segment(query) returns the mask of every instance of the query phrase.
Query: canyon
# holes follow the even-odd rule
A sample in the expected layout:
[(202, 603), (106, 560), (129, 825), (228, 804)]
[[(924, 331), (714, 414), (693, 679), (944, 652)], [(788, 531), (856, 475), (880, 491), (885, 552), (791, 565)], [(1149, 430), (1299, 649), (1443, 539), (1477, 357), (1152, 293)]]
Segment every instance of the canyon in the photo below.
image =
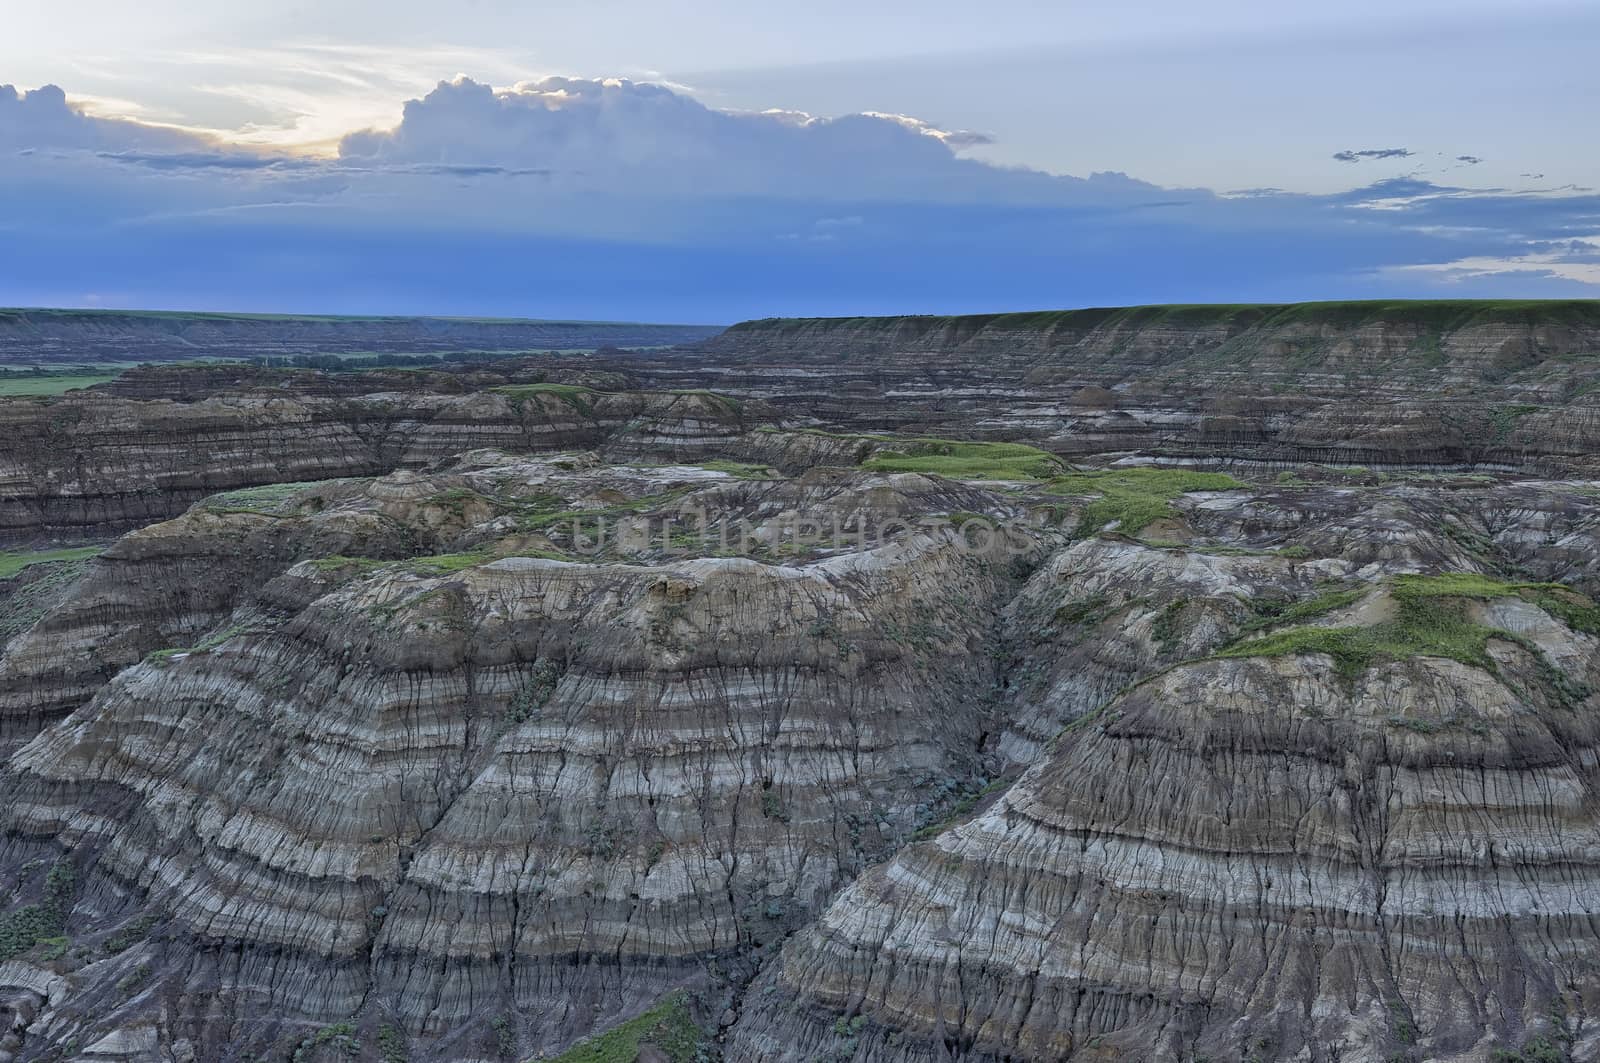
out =
[(673, 346), (342, 371), (238, 363), (150, 365), (64, 396), (0, 399), (0, 883), (0, 1060), (729, 1061), (1580, 1061), (1600, 1055), (1600, 304), (1560, 302), (1168, 307), (978, 317), (753, 321)]

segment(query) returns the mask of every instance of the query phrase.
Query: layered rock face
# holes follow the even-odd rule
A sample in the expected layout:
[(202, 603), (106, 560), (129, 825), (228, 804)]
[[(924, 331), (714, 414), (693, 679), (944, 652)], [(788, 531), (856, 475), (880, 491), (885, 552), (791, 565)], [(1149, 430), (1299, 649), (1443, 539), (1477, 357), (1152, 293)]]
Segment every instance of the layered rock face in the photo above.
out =
[[(241, 1061), (935, 1061), (1578, 1061), (1600, 1056), (1600, 488), (1584, 477), (1550, 478), (1557, 448), (1546, 433), (1496, 471), (1271, 465), (1282, 436), (1131, 410), (1132, 382), (1078, 386), (1069, 427), (998, 392), (936, 400), (851, 390), (852, 369), (792, 366), (760, 379), (754, 347), (723, 367), (739, 398), (697, 390), (697, 354), (411, 374), (273, 374), (222, 366), (153, 399), (163, 368), (112, 393), (16, 404), (12, 529), (76, 528), (97, 543), (0, 557), (0, 746), (0, 1060)], [(1101, 321), (1157, 372), (1205, 364), (1243, 379), (1219, 343), (1270, 378), (1240, 345), (1266, 324)], [(1335, 409), (1314, 394), (1241, 407), (1196, 385), (1206, 417), (1278, 418), (1290, 434)], [(1403, 396), (1357, 349), (1344, 350), (1340, 403), (1399, 409)], [(892, 392), (912, 373), (898, 328), (861, 349)], [(131, 482), (163, 518), (144, 525), (115, 494)], [(879, 416), (922, 423), (914, 435), (849, 430)], [(945, 345), (969, 358), (988, 332), (951, 326)], [(1044, 434), (1053, 449), (950, 437)], [(1503, 418), (1508, 440), (1550, 408)], [(1094, 461), (1062, 462), (1070, 436)]]
[(1600, 421), (1593, 385), (1600, 373), (1600, 309), (1592, 302), (1515, 305), (1462, 302), (1423, 304), (1314, 304), (1243, 307), (1163, 307), (941, 318), (778, 319), (743, 323), (672, 358), (641, 356), (628, 368), (653, 386), (701, 386), (767, 399), (793, 415), (863, 430), (913, 431), (987, 438), (1029, 438), (1063, 455), (1078, 457), (1136, 451), (1189, 461), (1314, 462), (1349, 465), (1537, 468), (1553, 474), (1593, 473)]
[[(1587, 1019), (1600, 991), (1593, 913), (1597, 887), (1594, 699), (1566, 704), (1539, 683), (1547, 662), (1508, 642), (1493, 651), (1499, 676), (1447, 660), (1425, 659), (1380, 668), (1346, 687), (1316, 657), (1225, 660), (1176, 668), (1109, 703), (1102, 719), (1063, 739), (1053, 754), (977, 818), (866, 873), (792, 944), (734, 1033), (728, 1059), (814, 1059), (846, 1046), (848, 1059), (1477, 1059), (1540, 1034), (1586, 1058), (1600, 1043)], [(1593, 665), (1593, 641), (1516, 607), (1503, 616), (1544, 632), (1555, 647)]]
[[(379, 1016), (449, 1058), (470, 1057), (495, 1019), (526, 1049), (563, 1044), (684, 984), (751, 976), (766, 951), (865, 866), (908, 838), (962, 781), (980, 777), (994, 681), (991, 617), (1010, 585), (1005, 556), (974, 554), (949, 531), (918, 531), (863, 549), (785, 552), (797, 565), (734, 557), (623, 565), (530, 557), (530, 535), (554, 551), (552, 513), (604, 513), (609, 492), (657, 500), (662, 519), (688, 513), (748, 519), (759, 532), (810, 502), (857, 530), (936, 506), (1011, 508), (987, 492), (916, 475), (840, 474), (809, 485), (685, 466), (619, 467), (578, 454), (539, 462), (480, 452), (449, 473), (300, 490), (276, 505), (279, 576), (233, 582), (234, 613), (168, 603), (155, 624), (210, 617), (211, 636), (122, 668), (88, 703), (15, 755), (5, 786), (13, 851), (36, 861), (41, 843), (70, 853), (87, 898), (74, 937), (113, 938), (131, 922), (160, 936), (70, 972), (71, 997), (31, 1027), (30, 1038), (57, 1045), (135, 1029), (227, 1059), (265, 1049), (304, 1026), (357, 1014)], [(98, 584), (50, 619), (65, 630), (111, 585), (147, 582), (117, 563), (159, 537), (235, 538), (204, 505), (182, 518), (129, 537), (107, 554)], [(353, 524), (394, 528), (402, 519), (416, 541), (478, 545), (478, 552), (423, 556), (396, 564), (341, 554), (396, 541), (348, 535)], [(605, 546), (640, 558), (686, 551), (667, 542)], [(149, 985), (127, 1000), (115, 988), (142, 966)], [(184, 564), (216, 563), (188, 540)], [(79, 628), (84, 646), (103, 647), (92, 628)], [(82, 697), (87, 681), (55, 697)]]
[[(1028, 439), (1069, 458), (1098, 460), (1131, 454), (1186, 462), (1518, 469), (1551, 476), (1594, 475), (1600, 436), (1600, 313), (1592, 303), (1311, 304), (1281, 307), (1167, 307), (955, 318), (897, 318), (746, 322), (708, 340), (669, 351), (609, 351), (584, 359), (553, 357), (440, 367), (426, 372), (318, 373), (221, 366), (140, 370), (84, 396), (0, 402), (0, 424), (14, 441), (0, 464), (0, 534), (14, 541), (75, 535), (169, 517), (207, 493), (253, 484), (383, 472), (424, 463), (475, 445), (531, 450), (598, 445), (637, 420), (661, 422), (689, 444), (702, 438), (674, 403), (699, 403), (710, 434), (779, 423), (973, 438)], [(678, 393), (710, 388), (738, 401)]]
[[(1587, 1058), (1600, 1047), (1590, 1015), (1600, 992), (1600, 956), (1592, 917), (1600, 890), (1595, 803), (1600, 618), (1583, 597), (1553, 585), (1511, 585), (1473, 574), (1431, 578), (1406, 574), (1443, 567), (1471, 572), (1521, 553), (1522, 542), (1492, 543), (1516, 511), (1535, 529), (1552, 509), (1592, 530), (1595, 515), (1566, 488), (1530, 485), (1444, 492), (1313, 488), (1199, 497), (1180, 503), (1184, 535), (1206, 526), (1273, 546), (1218, 551), (1209, 535), (1183, 546), (1102, 537), (1055, 554), (1007, 608), (1007, 725), (998, 751), (1027, 771), (970, 819), (907, 848), (855, 881), (755, 984), (724, 1048), (734, 1060), (1135, 1059), (1325, 1060)], [(1360, 509), (1362, 535), (1346, 534)]]
[(534, 451), (598, 445), (618, 436), (632, 436), (635, 443), (689, 456), (705, 451), (709, 442), (745, 432), (766, 420), (762, 409), (705, 395), (591, 391), (579, 385), (539, 384), (463, 392), (385, 391), (319, 395), (308, 380), (291, 390), (255, 386), (194, 401), (128, 400), (90, 391), (60, 398), (0, 401), (0, 427), (9, 442), (0, 458), (0, 536), (12, 541), (101, 534), (172, 516), (207, 494), (245, 486), (380, 474), (400, 467), (416, 468), (479, 446)]

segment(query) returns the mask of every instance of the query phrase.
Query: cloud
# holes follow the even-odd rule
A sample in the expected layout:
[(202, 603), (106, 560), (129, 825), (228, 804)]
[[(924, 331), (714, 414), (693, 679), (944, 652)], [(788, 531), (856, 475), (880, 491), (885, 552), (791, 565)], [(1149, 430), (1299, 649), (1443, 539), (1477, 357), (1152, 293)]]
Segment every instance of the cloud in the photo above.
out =
[(1469, 165), (1480, 165), (1484, 160), (1479, 157), (1471, 155), (1457, 155), (1456, 161)]
[(920, 134), (933, 137), (954, 150), (994, 144), (996, 140), (991, 135), (969, 130), (944, 130), (936, 127), (929, 123), (911, 116), (871, 111), (863, 112), (864, 116), (893, 122)]
[[(788, 110), (749, 112), (716, 110), (664, 86), (617, 79), (546, 78), (500, 91), (465, 77), (439, 83), (427, 96), (406, 103), (402, 120), (394, 130), (355, 132), (340, 141), (339, 160), (366, 165), (457, 165), (532, 168), (570, 176), (592, 189), (629, 190), (647, 184), (653, 195), (793, 195), (811, 198), (882, 196), (917, 199), (982, 195), (1015, 198), (1057, 198), (1066, 184), (1085, 185), (1032, 172), (1005, 171), (958, 157), (957, 150), (989, 141), (982, 133), (946, 130), (911, 116), (872, 112), (829, 118)], [(1095, 185), (1106, 194), (1152, 187), (1124, 179), (1105, 179)]]
[(1346, 150), (1335, 153), (1332, 158), (1338, 161), (1352, 163), (1364, 160), (1381, 160), (1412, 157), (1415, 153), (1405, 148)]
[[(227, 146), (202, 135), (83, 114), (58, 90), (0, 91), (0, 228), (30, 266), (0, 279), (0, 304), (62, 304), (94, 290), (129, 305), (715, 320), (779, 313), (952, 312), (1087, 304), (1422, 296), (1491, 289), (1523, 295), (1599, 293), (1600, 196), (1575, 190), (1478, 189), (1434, 183), (1416, 174), (1323, 196), (1257, 188), (1231, 193), (1165, 188), (1114, 171), (1075, 178), (987, 164), (960, 152), (975, 136), (906, 115), (879, 112), (825, 117), (789, 110), (726, 112), (668, 87), (616, 79), (545, 78), (504, 89), (458, 77), (407, 103), (395, 128), (348, 133), (329, 158)], [(1400, 148), (1348, 153), (1356, 160), (1410, 156)]]
[(189, 150), (210, 146), (208, 141), (181, 133), (131, 121), (92, 117), (69, 105), (63, 90), (54, 84), (21, 93), (11, 84), (0, 85), (0, 152), (16, 152), (29, 149), (65, 149), (119, 151), (144, 150)]

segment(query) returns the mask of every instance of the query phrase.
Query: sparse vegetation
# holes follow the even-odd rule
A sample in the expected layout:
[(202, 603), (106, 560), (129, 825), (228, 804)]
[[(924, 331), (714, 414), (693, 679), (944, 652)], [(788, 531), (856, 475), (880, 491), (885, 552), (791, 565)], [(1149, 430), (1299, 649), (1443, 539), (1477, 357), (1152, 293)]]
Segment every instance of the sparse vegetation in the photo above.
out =
[(563, 402), (585, 417), (593, 416), (594, 389), (579, 385), (552, 383), (534, 383), (499, 386), (491, 390), (507, 396), (511, 401), (519, 403), (550, 396)]
[(489, 505), (493, 504), (488, 498), (467, 487), (457, 487), (436, 494), (427, 500), (427, 504), (449, 510), (458, 519), (465, 519), (467, 506), (475, 501)]
[(1056, 624), (1067, 627), (1084, 626), (1094, 626), (1110, 615), (1109, 600), (1103, 595), (1094, 595), (1089, 598), (1068, 602), (1058, 607), (1052, 616)]
[[(1397, 609), (1392, 620), (1364, 627), (1296, 627), (1230, 646), (1218, 653), (1222, 657), (1276, 656), (1304, 653), (1324, 653), (1334, 658), (1336, 673), (1346, 681), (1354, 680), (1379, 660), (1427, 656), (1444, 657), (1490, 671), (1496, 668), (1487, 651), (1487, 642), (1493, 637), (1523, 644), (1515, 635), (1469, 621), (1461, 602), (1520, 596), (1540, 604), (1541, 599), (1554, 600), (1586, 619), (1595, 611), (1592, 603), (1558, 584), (1510, 584), (1474, 573), (1449, 573), (1427, 576), (1399, 576), (1388, 585)], [(1266, 622), (1272, 624), (1304, 620), (1353, 603), (1356, 591), (1330, 592)]]
[(92, 559), (101, 552), (101, 547), (84, 547), (62, 550), (0, 553), (0, 580), (11, 579), (30, 569), (26, 577), (8, 586), (0, 600), (0, 645), (29, 628), (41, 618), (57, 597), (83, 575)]
[(1548, 1037), (1536, 1036), (1528, 1040), (1518, 1049), (1496, 1049), (1491, 1057), (1494, 1063), (1571, 1063), (1573, 1057), (1564, 1045)]
[(121, 372), (22, 372), (14, 371), (0, 371), (0, 397), (47, 396), (57, 396), (67, 392), (115, 380)]
[[(1015, 780), (1013, 776), (1004, 776), (990, 781), (977, 790), (967, 790), (951, 805), (947, 814), (939, 820), (919, 828), (912, 836), (912, 841), (925, 841), (937, 836), (971, 813), (978, 803), (984, 799), (1006, 788)], [(961, 792), (958, 788), (955, 792)]]
[(1157, 615), (1152, 624), (1152, 637), (1159, 650), (1164, 653), (1171, 652), (1181, 641), (1183, 633), (1182, 620), (1184, 611), (1189, 607), (1189, 599), (1179, 596), (1170, 601)]
[(380, 1058), (385, 1063), (408, 1063), (408, 1050), (405, 1035), (397, 1028), (390, 1025), (384, 1025), (379, 1028), (377, 1035), (377, 1046)]
[(1074, 473), (1055, 477), (1049, 483), (1050, 492), (1066, 495), (1098, 495), (1083, 510), (1078, 527), (1081, 538), (1111, 525), (1115, 531), (1135, 536), (1152, 522), (1177, 516), (1170, 502), (1188, 492), (1235, 490), (1246, 486), (1227, 474), (1163, 468), (1131, 468), (1125, 469)]
[(500, 1059), (510, 1059), (515, 1049), (515, 1032), (510, 1018), (505, 1015), (499, 1015), (492, 1020), (490, 1025), (495, 1035), (495, 1046)]
[(447, 575), (457, 573), (484, 563), (493, 558), (489, 552), (480, 550), (452, 554), (427, 556), (408, 559), (404, 564), (419, 574), (432, 575)]
[(11, 959), (33, 948), (36, 944), (49, 943), (61, 938), (76, 894), (76, 873), (71, 863), (57, 862), (45, 876), (44, 896), (40, 901), (20, 907), (0, 918), (0, 960)]
[(1285, 599), (1256, 598), (1246, 603), (1255, 615), (1243, 625), (1242, 630), (1246, 634), (1274, 626), (1299, 624), (1347, 607), (1358, 601), (1367, 591), (1358, 589), (1328, 591), (1307, 600), (1297, 602)]
[(562, 672), (560, 666), (555, 661), (541, 660), (534, 665), (529, 680), (510, 701), (505, 712), (506, 726), (515, 726), (525, 722), (537, 714), (549, 700), (560, 680)]
[(768, 479), (774, 476), (773, 470), (768, 466), (721, 459), (699, 462), (700, 467), (712, 471), (725, 473), (739, 479)]
[(281, 515), (288, 502), (302, 491), (319, 485), (316, 481), (271, 484), (245, 488), (213, 495), (203, 501), (201, 506), (208, 511), (216, 513), (242, 513), (275, 516)]
[(104, 550), (103, 546), (87, 546), (81, 547), (33, 551), (14, 551), (0, 552), (0, 579), (9, 579), (28, 567), (39, 564), (85, 561), (99, 555)]
[(1512, 433), (1522, 418), (1541, 409), (1534, 405), (1519, 404), (1497, 408), (1491, 414), (1491, 426), (1494, 443), (1504, 442)]
[(742, 403), (735, 397), (704, 389), (678, 389), (669, 391), (665, 393), (682, 396), (697, 396), (711, 401), (722, 406), (730, 412), (737, 414), (742, 408)]
[(356, 1028), (353, 1023), (343, 1022), (320, 1028), (314, 1033), (301, 1040), (294, 1050), (291, 1057), (293, 1063), (300, 1063), (308, 1058), (319, 1049), (326, 1047), (340, 1054), (353, 1058), (360, 1054), (361, 1044), (356, 1034)]
[(125, 995), (132, 995), (145, 985), (152, 975), (152, 968), (147, 963), (140, 963), (117, 981), (116, 986), (117, 990)]
[(611, 1029), (605, 1033), (581, 1042), (556, 1058), (551, 1063), (633, 1063), (638, 1058), (641, 1045), (649, 1044), (661, 1051), (674, 1063), (694, 1063), (705, 1039), (689, 1012), (686, 998), (681, 994), (673, 994), (648, 1011)]
[(121, 953), (144, 939), (159, 920), (159, 914), (148, 913), (133, 920), (104, 941), (101, 947), (103, 951), (109, 955)]
[(953, 479), (1019, 480), (1046, 479), (1062, 471), (1064, 467), (1060, 459), (1044, 450), (1021, 443), (974, 442), (924, 438), (891, 439), (861, 463), (864, 469), (887, 472), (912, 472), (934, 474)]

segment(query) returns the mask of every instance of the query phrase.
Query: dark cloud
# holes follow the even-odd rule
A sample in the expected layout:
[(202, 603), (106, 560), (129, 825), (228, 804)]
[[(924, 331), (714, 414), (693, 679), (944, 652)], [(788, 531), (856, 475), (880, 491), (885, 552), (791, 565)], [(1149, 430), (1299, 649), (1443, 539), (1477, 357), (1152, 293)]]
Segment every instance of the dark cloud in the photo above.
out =
[(1365, 160), (1381, 160), (1412, 157), (1415, 153), (1406, 148), (1388, 148), (1386, 149), (1346, 150), (1336, 153), (1331, 157), (1338, 161), (1353, 163)]
[(1484, 160), (1480, 157), (1469, 155), (1457, 155), (1456, 161), (1469, 165), (1476, 165), (1481, 164)]

